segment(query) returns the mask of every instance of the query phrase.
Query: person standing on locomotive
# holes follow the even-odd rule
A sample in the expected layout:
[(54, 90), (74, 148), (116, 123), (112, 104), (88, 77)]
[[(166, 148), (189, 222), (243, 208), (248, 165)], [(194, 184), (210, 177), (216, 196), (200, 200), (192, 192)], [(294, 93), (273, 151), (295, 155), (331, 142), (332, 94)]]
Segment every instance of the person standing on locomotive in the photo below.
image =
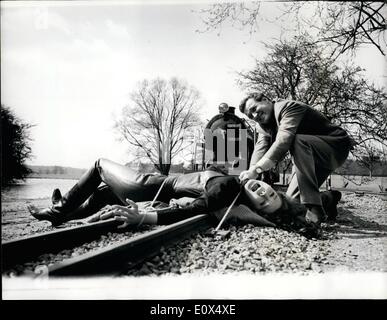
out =
[(344, 163), (354, 143), (345, 130), (338, 126), (333, 124), (321, 113), (302, 102), (287, 100), (272, 101), (263, 93), (253, 93), (244, 98), (241, 102), (239, 108), (241, 112), (259, 124), (260, 132), (250, 163), (249, 169), (242, 172), (239, 177), (242, 181), (248, 179), (255, 179), (259, 174), (267, 171), (274, 167), (285, 155), (289, 151), (292, 157), (293, 167), (291, 180), (286, 195), (300, 200), (308, 209), (305, 217), (307, 222), (317, 225), (326, 220), (327, 216), (322, 204), (319, 188), (329, 175)]

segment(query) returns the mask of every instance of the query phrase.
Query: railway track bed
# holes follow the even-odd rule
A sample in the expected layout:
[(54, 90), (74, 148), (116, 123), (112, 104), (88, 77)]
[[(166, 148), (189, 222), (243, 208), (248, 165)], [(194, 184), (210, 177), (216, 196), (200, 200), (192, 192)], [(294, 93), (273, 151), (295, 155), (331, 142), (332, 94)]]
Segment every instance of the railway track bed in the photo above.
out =
[[(155, 276), (167, 274), (248, 272), (253, 273), (278, 272), (313, 272), (339, 270), (363, 270), (386, 271), (383, 256), (385, 250), (386, 220), (385, 201), (375, 195), (365, 195), (360, 197), (354, 193), (346, 193), (339, 206), (339, 218), (337, 223), (324, 226), (324, 232), (330, 238), (317, 240), (308, 240), (296, 234), (277, 229), (248, 226), (242, 227), (230, 227), (231, 234), (228, 238), (219, 240), (207, 237), (201, 232), (188, 236), (185, 240), (181, 238), (170, 242), (171, 246), (160, 243), (157, 249), (150, 255), (145, 255), (136, 259), (128, 253), (117, 270), (114, 274), (126, 276)], [(26, 266), (33, 260), (23, 262), (20, 272), (28, 270), (35, 276), (35, 268), (41, 264), (46, 266), (41, 269), (42, 274), (55, 275), (55, 268), (63, 259), (67, 261), (77, 258), (77, 253), (69, 259), (68, 253), (64, 252), (66, 257), (53, 258), (53, 266), (42, 262)], [(126, 241), (131, 235), (129, 229), (119, 235), (108, 228), (106, 233), (99, 236), (102, 242), (114, 242), (118, 245), (121, 240)], [(108, 263), (105, 270), (93, 270), (93, 259), (88, 260), (92, 267), (86, 267), (82, 274), (106, 274), (110, 267)], [(8, 260), (10, 256), (3, 253), (3, 262)], [(98, 250), (106, 244), (99, 244), (93, 247)], [(84, 244), (93, 246), (94, 240)], [(82, 245), (77, 245), (77, 250), (83, 250)], [(68, 275), (78, 274), (72, 270)], [(86, 251), (78, 253), (84, 257)], [(115, 260), (108, 257), (107, 261)], [(142, 230), (146, 232), (151, 230)]]
[(112, 274), (118, 274), (123, 267), (134, 266), (145, 258), (157, 254), (160, 249), (168, 246), (189, 236), (193, 233), (210, 227), (208, 216), (201, 215), (166, 226), (147, 227), (134, 231), (113, 232), (119, 223), (114, 220), (103, 221), (77, 227), (59, 230), (8, 241), (2, 243), (3, 265), (3, 275), (14, 276), (70, 276)]

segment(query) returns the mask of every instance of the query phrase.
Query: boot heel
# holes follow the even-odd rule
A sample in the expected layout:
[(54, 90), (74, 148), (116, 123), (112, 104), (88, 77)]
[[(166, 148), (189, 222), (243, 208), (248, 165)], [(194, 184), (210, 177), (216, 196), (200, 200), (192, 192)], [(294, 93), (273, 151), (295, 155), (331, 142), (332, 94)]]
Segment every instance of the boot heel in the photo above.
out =
[(53, 205), (58, 204), (62, 199), (62, 195), (59, 189), (57, 188), (55, 189), (54, 189), (51, 199)]

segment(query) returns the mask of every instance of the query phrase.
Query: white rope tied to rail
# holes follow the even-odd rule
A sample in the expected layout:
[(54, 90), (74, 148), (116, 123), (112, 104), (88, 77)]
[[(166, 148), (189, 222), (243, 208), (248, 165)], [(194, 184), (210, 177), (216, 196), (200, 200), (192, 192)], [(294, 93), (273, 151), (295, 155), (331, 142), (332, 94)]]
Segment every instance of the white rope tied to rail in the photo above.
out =
[(218, 225), (215, 230), (216, 233), (223, 224), (225, 220), (229, 214), (231, 210), (235, 204), (236, 201), (240, 195), (242, 191), (243, 190), (240, 190), (236, 197), (234, 199), (230, 206), (228, 208), (226, 212)]
[[(171, 209), (174, 208), (176, 208), (176, 205), (169, 205), (168, 207), (160, 208), (154, 208), (153, 206), (155, 202), (160, 194), (166, 182), (166, 178), (162, 183), (159, 189), (154, 198), (151, 202), (150, 206), (145, 208), (145, 211), (151, 211), (158, 212)], [(142, 221), (141, 223), (137, 226), (141, 225)]]
[(166, 181), (166, 178), (162, 183), (159, 189), (151, 203), (149, 208), (154, 209), (153, 207), (154, 203), (157, 199)]

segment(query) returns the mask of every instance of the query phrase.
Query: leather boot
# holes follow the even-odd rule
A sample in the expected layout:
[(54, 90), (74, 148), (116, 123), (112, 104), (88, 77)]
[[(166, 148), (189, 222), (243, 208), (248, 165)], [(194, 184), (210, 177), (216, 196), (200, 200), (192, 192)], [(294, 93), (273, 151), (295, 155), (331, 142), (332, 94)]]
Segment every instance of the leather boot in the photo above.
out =
[(54, 209), (54, 206), (59, 206), (61, 201), (62, 201), (62, 196), (60, 190), (56, 188), (53, 192), (52, 197), (51, 195), (52, 206), (49, 207), (42, 210), (38, 210), (35, 206), (31, 205), (27, 205), (27, 207), (29, 211), (33, 217), (39, 220), (49, 221), (51, 222), (53, 226), (57, 226), (63, 223), (64, 222), (63, 217), (60, 212), (59, 210)]
[(71, 213), (66, 215), (66, 219), (69, 221), (70, 220), (82, 219), (90, 216), (97, 212), (105, 206), (107, 205), (122, 204), (120, 200), (112, 191), (107, 185), (99, 187), (82, 205), (81, 205), (76, 209), (71, 212)]
[(69, 220), (70, 214), (81, 206), (97, 188), (102, 181), (98, 169), (98, 160), (95, 165), (87, 171), (73, 187), (62, 197), (59, 189), (55, 189), (51, 198), (53, 204), (51, 207), (38, 211), (31, 206), (28, 207), (33, 217), (39, 220), (46, 220), (51, 222), (53, 226), (57, 226)]

